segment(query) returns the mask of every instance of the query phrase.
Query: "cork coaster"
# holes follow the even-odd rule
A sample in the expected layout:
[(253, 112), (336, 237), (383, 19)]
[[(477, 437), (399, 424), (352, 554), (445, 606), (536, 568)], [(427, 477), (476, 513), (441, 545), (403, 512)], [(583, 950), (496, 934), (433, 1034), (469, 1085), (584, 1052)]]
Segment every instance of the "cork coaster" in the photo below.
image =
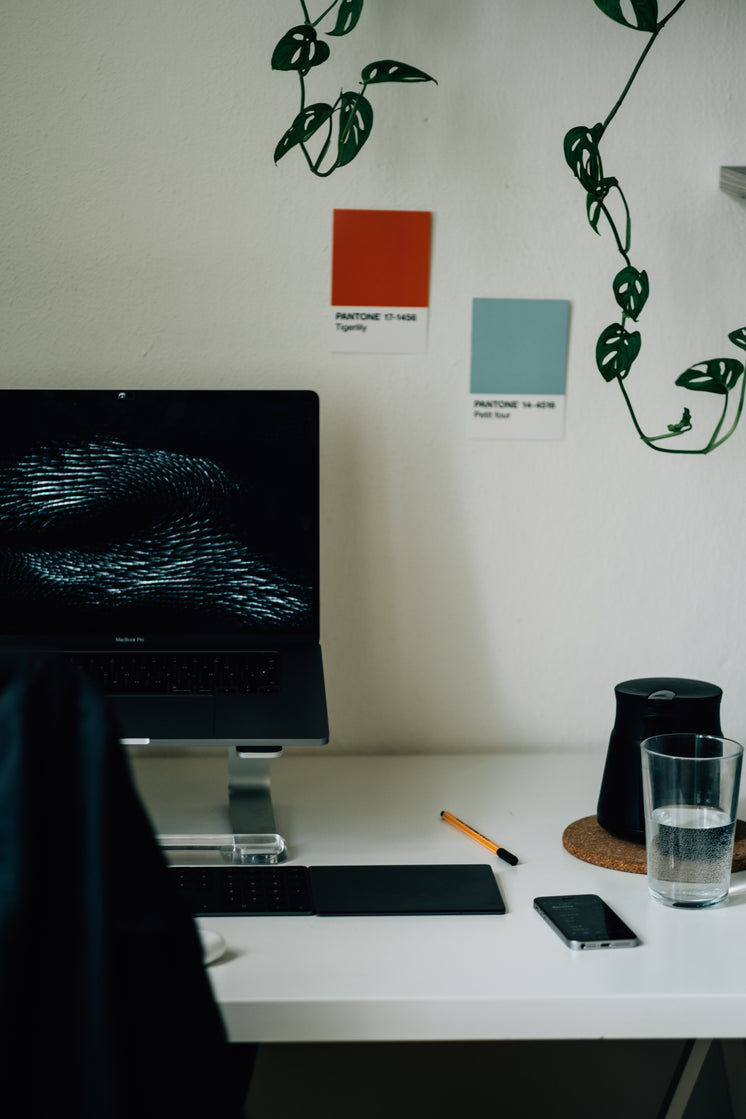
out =
[[(565, 829), (562, 839), (563, 845), (570, 854), (584, 861), (610, 869), (634, 873), (645, 874), (647, 870), (645, 844), (632, 842), (613, 836), (602, 828), (594, 815), (577, 820)], [(738, 819), (736, 825), (732, 868), (733, 872), (746, 869), (746, 823)]]

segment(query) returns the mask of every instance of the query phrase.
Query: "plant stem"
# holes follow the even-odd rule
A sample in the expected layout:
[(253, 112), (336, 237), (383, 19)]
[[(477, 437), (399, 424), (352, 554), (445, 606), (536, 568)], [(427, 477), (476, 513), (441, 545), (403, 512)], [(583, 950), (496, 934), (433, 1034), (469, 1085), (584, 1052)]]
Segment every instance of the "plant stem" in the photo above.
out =
[(631, 260), (628, 253), (623, 246), (615, 223), (612, 216), (605, 203), (601, 202), (600, 207), (606, 218), (610, 227), (620, 254), (624, 258), (627, 265), (631, 265)]
[(685, 0), (678, 0), (678, 1), (671, 10), (659, 23), (657, 27), (657, 31), (662, 30), (668, 22), (684, 4)]
[(714, 447), (719, 433), (722, 427), (726, 414), (729, 397), (728, 391), (726, 392), (724, 400), (723, 407), (720, 417), (711, 435), (706, 448), (704, 448), (703, 453), (706, 453)]
[[(314, 22), (313, 20), (312, 26), (317, 26), (325, 17), (337, 4), (339, 0), (334, 0)], [(305, 10), (305, 4), (303, 4), (303, 0), (301, 2)]]
[(340, 151), (353, 125), (355, 116), (360, 99), (363, 97), (368, 83), (363, 83), (361, 89), (357, 95), (353, 108), (349, 113), (347, 122), (344, 131), (340, 134), (339, 141), (339, 145)]
[(607, 117), (602, 126), (604, 132), (621, 106), (642, 65), (658, 36), (667, 23), (684, 4), (686, 0), (679, 0), (665, 18), (660, 21), (652, 34), (620, 96)]
[(652, 437), (645, 434), (640, 427), (631, 402), (621, 377), (616, 377), (634, 426), (640, 438), (648, 447), (661, 453), (682, 454), (707, 454), (726, 441), (737, 427), (744, 404), (744, 391), (746, 387), (746, 373), (742, 382), (740, 397), (736, 414), (730, 429), (719, 441), (717, 436), (723, 424), (727, 410), (729, 394), (726, 393), (722, 413), (713, 433), (705, 447), (696, 448), (684, 448), (663, 446), (659, 445), (661, 440), (678, 437), (682, 432), (671, 432), (658, 436)]
[[(306, 98), (305, 81), (303, 73), (299, 71), (298, 73), (300, 86), (300, 106), (299, 113), (303, 113), (305, 109)], [(302, 141), (299, 145), (302, 151), (311, 172), (318, 175), (317, 169), (305, 144)], [(319, 162), (326, 152), (331, 134), (331, 121), (329, 135), (318, 161)]]
[(622, 379), (617, 376), (617, 380), (634, 426), (640, 438), (645, 442), (649, 444), (649, 439), (642, 430), (639, 424), (631, 402)]
[[(735, 430), (739, 423), (743, 408), (744, 402), (744, 394), (746, 387), (746, 373), (742, 377), (741, 391), (735, 417), (730, 428), (724, 436), (718, 440), (714, 442), (719, 425), (710, 441), (707, 450), (711, 450), (715, 449), (724, 443)], [(724, 413), (722, 418), (724, 419)]]
[(328, 151), (333, 132), (333, 110), (331, 116), (330, 114), (326, 139), (317, 158), (311, 165), (311, 170), (319, 177), (325, 177), (330, 174), (337, 167), (336, 160), (327, 172), (321, 172), (319, 169), (322, 161), (325, 157)]

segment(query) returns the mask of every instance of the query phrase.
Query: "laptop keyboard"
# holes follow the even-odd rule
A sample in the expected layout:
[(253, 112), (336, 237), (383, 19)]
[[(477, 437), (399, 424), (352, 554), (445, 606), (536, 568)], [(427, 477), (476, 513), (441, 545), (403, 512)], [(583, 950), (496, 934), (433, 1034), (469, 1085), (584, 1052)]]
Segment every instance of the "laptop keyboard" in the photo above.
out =
[(240, 652), (183, 654), (179, 656), (171, 653), (68, 653), (69, 657), (93, 678), (94, 682), (107, 693), (118, 695), (206, 695), (238, 693), (269, 693), (279, 691), (278, 653), (272, 651), (244, 651)]
[(307, 868), (302, 866), (278, 867), (234, 867), (212, 866), (188, 867), (170, 866), (167, 871), (194, 916), (232, 916), (311, 915), (314, 911)]

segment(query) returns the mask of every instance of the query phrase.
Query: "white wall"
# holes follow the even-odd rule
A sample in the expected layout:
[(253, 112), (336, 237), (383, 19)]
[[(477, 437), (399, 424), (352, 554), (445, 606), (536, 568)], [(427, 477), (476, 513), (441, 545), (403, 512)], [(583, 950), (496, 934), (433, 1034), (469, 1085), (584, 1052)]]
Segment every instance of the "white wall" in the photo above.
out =
[[(605, 749), (614, 714), (613, 684), (636, 675), (689, 675), (722, 685), (724, 731), (746, 737), (745, 429), (709, 457), (656, 455), (637, 440), (618, 394), (595, 372), (594, 339), (616, 315), (609, 286), (618, 264), (608, 237), (596, 238), (586, 224), (583, 194), (563, 162), (562, 137), (569, 127), (605, 117), (647, 38), (607, 20), (590, 0), (368, 0), (360, 25), (317, 76), (313, 99), (332, 99), (368, 60), (394, 56), (434, 73), (440, 84), (372, 89), (377, 125), (358, 161), (324, 181), (311, 178), (297, 152), (273, 165), (272, 149), (297, 109), (295, 79), (268, 67), (274, 43), (301, 15), (295, 0), (5, 0), (0, 7), (0, 333), (0, 386), (309, 387), (320, 391), (323, 411), (323, 633), (334, 750)], [(672, 387), (677, 374), (697, 360), (733, 353), (726, 333), (746, 323), (746, 205), (718, 191), (721, 164), (745, 164), (743, 60), (746, 52), (746, 7), (741, 0), (689, 0), (662, 35), (605, 142), (606, 173), (619, 175), (632, 209), (635, 262), (651, 274), (652, 297), (642, 321), (643, 351), (629, 383), (644, 422), (661, 430), (689, 403), (697, 419), (712, 402)], [(331, 214), (334, 207), (428, 209), (434, 213), (429, 350), (417, 356), (331, 355), (327, 335)], [(471, 301), (474, 296), (564, 298), (572, 301), (566, 438), (559, 443), (468, 441), (464, 417), (469, 374)]]

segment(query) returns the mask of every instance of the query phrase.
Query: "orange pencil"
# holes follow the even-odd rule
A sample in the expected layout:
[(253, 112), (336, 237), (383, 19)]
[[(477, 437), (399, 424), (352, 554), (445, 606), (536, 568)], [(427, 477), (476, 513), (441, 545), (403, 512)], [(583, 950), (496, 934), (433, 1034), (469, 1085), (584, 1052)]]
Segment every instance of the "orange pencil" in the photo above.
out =
[(517, 857), (508, 851), (503, 847), (495, 843), (468, 825), (452, 814), (446, 811), (441, 811), (441, 818), (443, 819), (489, 849), (496, 855), (512, 865), (516, 865), (519, 861)]

